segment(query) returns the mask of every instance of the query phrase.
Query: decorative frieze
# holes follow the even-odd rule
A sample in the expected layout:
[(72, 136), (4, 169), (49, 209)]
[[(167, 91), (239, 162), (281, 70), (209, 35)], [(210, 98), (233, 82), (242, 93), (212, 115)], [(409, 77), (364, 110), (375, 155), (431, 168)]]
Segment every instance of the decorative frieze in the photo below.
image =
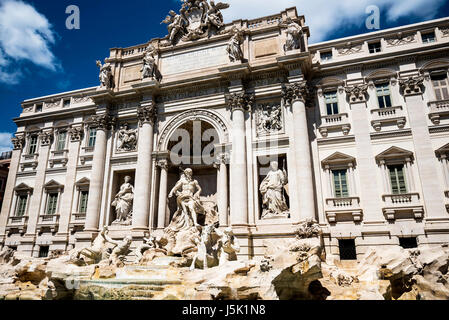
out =
[(290, 105), (295, 101), (299, 100), (304, 102), (305, 103), (309, 96), (310, 90), (307, 84), (307, 82), (303, 81), (302, 82), (298, 82), (291, 84), (286, 85), (283, 89), (282, 95), (283, 95), (284, 102), (288, 105)]
[(137, 129), (133, 129), (129, 128), (128, 124), (124, 123), (120, 128), (118, 132), (118, 134), (117, 151), (122, 152), (127, 152), (136, 151), (137, 149)]
[(232, 112), (236, 110), (251, 111), (255, 100), (255, 98), (254, 94), (247, 94), (243, 91), (240, 92), (234, 93), (233, 93), (226, 95), (226, 100), (228, 107)]
[(422, 76), (413, 76), (415, 77), (411, 77), (404, 79), (400, 79), (399, 82), (400, 88), (403, 93), (404, 96), (422, 94), (423, 92), (423, 87), (424, 77)]
[(416, 34), (410, 34), (406, 35), (401, 32), (399, 32), (395, 37), (387, 38), (385, 40), (389, 46), (398, 46), (416, 42)]
[(363, 48), (363, 44), (354, 44), (350, 42), (349, 41), (346, 45), (340, 48), (337, 48), (338, 53), (341, 55), (349, 55), (361, 52)]
[(345, 87), (345, 91), (347, 95), (347, 97), (350, 103), (362, 103), (367, 101), (367, 97), (368, 93), (367, 94), (368, 85), (364, 84), (360, 85), (358, 85)]

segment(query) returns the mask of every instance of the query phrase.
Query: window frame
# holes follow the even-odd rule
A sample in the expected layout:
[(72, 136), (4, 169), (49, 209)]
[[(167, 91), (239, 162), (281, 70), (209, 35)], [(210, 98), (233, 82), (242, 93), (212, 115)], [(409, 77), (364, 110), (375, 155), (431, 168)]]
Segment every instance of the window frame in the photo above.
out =
[[(430, 77), (435, 95), (436, 100), (438, 101), (442, 101), (449, 100), (449, 76), (447, 71), (442, 71), (440, 72), (435, 72), (430, 74)], [(445, 79), (441, 80), (434, 80), (433, 77), (445, 77)], [(441, 81), (442, 82), (445, 81), (446, 85), (440, 85)], [(435, 82), (440, 82), (437, 86)], [(443, 91), (445, 88), (445, 92)]]
[[(423, 44), (425, 44), (436, 43), (437, 41), (436, 34), (434, 30), (432, 31), (422, 32), (421, 35), (421, 39)], [(429, 41), (429, 39), (433, 39), (433, 41)], [(428, 37), (430, 35), (433, 37)]]
[[(409, 188), (408, 184), (406, 171), (405, 164), (387, 164), (388, 174), (389, 172), (391, 194), (393, 195), (397, 195), (408, 194), (409, 192)], [(401, 170), (403, 186), (401, 186), (401, 183), (398, 168), (401, 167)], [(393, 174), (392, 169), (394, 169), (394, 173)], [(396, 185), (396, 189), (398, 190), (395, 190), (395, 184)], [(391, 175), (394, 174), (394, 176)]]
[[(28, 207), (29, 195), (24, 193), (22, 193), (17, 195), (17, 201), (15, 210), (14, 217), (18, 218), (22, 218), (26, 216), (27, 214)], [(23, 213), (21, 215), (21, 202), (24, 197), (24, 199), (25, 201), (23, 209)]]
[[(67, 145), (67, 141), (68, 133), (66, 130), (62, 130), (57, 132), (57, 142), (55, 145), (55, 151), (60, 152), (66, 150)], [(62, 142), (61, 138), (62, 134), (64, 136), (64, 140)], [(61, 145), (62, 143), (62, 147)]]
[[(83, 189), (79, 191), (79, 197), (77, 213), (84, 214), (88, 213), (87, 212), (88, 203), (89, 199), (89, 190), (87, 189)], [(83, 197), (85, 193), (86, 195), (85, 205), (83, 202)], [(83, 206), (85, 207), (83, 212), (82, 210)]]
[[(379, 41), (375, 42), (368, 43), (368, 50), (370, 54), (374, 54), (382, 52), (382, 43)], [(378, 45), (378, 47), (372, 47), (376, 45)], [(371, 49), (373, 48), (374, 50)]]
[[(332, 174), (333, 192), (333, 196), (336, 198), (347, 198), (350, 196), (349, 187), (348, 175), (349, 175), (348, 171), (350, 171), (347, 169), (331, 169)], [(344, 176), (344, 180), (343, 182), (343, 178)], [(336, 180), (338, 177), (338, 181)]]
[[(59, 202), (59, 198), (60, 196), (59, 192), (54, 191), (50, 191), (47, 195), (47, 202), (44, 215), (48, 216), (52, 216), (57, 214)], [(51, 208), (50, 205), (50, 201), (51, 201), (53, 196), (57, 197), (56, 198), (56, 201), (53, 203), (52, 204)], [(50, 212), (48, 211), (51, 209), (49, 208), (54, 209), (54, 211)]]
[[(384, 109), (393, 107), (393, 101), (392, 96), (391, 83), (386, 81), (384, 82), (375, 83), (375, 85), (377, 101), (379, 109)], [(382, 87), (382, 91), (380, 94), (380, 87)], [(389, 89), (387, 94), (385, 88)], [(383, 101), (384, 106), (382, 106), (381, 101)], [(388, 102), (389, 100), (389, 104), (388, 106)], [(388, 101), (387, 99), (388, 96)]]
[(333, 60), (333, 52), (331, 51), (323, 51), (325, 52), (320, 52), (320, 57), (321, 61), (329, 61)]
[[(89, 148), (94, 148), (96, 143), (97, 133), (97, 128), (90, 127), (89, 129), (88, 127), (88, 133), (87, 137), (86, 146)], [(92, 136), (92, 133), (95, 132), (94, 136)], [(91, 143), (91, 140), (93, 140), (93, 143)]]
[[(323, 92), (324, 102), (325, 102), (326, 114), (327, 116), (331, 116), (340, 114), (340, 109), (338, 95), (338, 90), (331, 90)], [(332, 98), (329, 99), (329, 95), (330, 97), (332, 94)]]
[[(27, 150), (29, 155), (33, 155), (37, 154), (38, 147), (39, 141), (39, 137), (37, 133), (33, 133), (32, 135), (31, 133), (28, 139), (28, 148)], [(35, 140), (35, 141), (33, 144), (32, 142)], [(33, 153), (32, 151), (33, 149)]]

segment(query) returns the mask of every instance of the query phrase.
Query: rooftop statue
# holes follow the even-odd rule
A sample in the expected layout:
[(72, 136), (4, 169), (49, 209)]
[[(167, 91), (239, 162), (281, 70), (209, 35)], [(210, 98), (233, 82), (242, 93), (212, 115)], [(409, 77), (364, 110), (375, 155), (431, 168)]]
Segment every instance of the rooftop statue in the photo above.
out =
[(244, 56), (243, 52), (241, 48), (241, 45), (243, 41), (243, 32), (235, 28), (232, 31), (233, 35), (231, 39), (229, 41), (226, 49), (228, 53), (230, 61), (234, 62), (238, 61), (243, 62)]
[(105, 61), (104, 65), (99, 61), (95, 62), (100, 69), (99, 79), (100, 81), (100, 88), (113, 89), (114, 89), (115, 86), (114, 81), (114, 77), (112, 73), (112, 67), (110, 63)]
[(224, 26), (224, 21), (223, 16), (220, 10), (229, 8), (229, 5), (221, 2), (216, 3), (212, 0), (208, 2), (207, 0), (183, 0), (182, 8), (180, 10), (179, 14), (177, 14), (172, 10), (162, 23), (168, 24), (168, 36), (166, 37), (168, 44), (174, 46), (181, 39), (184, 41), (194, 40), (213, 35), (218, 33)]
[(303, 28), (289, 17), (288, 19), (287, 17), (286, 23), (281, 23), (280, 26), (286, 28), (287, 28), (287, 37), (286, 44), (284, 45), (284, 49), (287, 53), (287, 51), (296, 50), (301, 48), (301, 38), (303, 34)]
[(162, 75), (159, 70), (158, 67), (157, 62), (157, 58), (158, 54), (156, 49), (151, 45), (149, 45), (146, 50), (145, 53), (143, 60), (143, 66), (141, 70), (142, 74), (142, 78), (145, 79), (147, 78), (156, 79), (159, 83), (162, 79)]

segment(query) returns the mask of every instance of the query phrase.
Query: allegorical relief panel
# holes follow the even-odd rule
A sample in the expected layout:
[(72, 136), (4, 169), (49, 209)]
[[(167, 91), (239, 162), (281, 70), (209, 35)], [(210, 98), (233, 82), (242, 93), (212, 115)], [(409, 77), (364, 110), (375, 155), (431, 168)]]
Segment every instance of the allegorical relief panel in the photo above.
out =
[(127, 123), (125, 123), (120, 126), (120, 128), (118, 132), (117, 147), (117, 151), (120, 152), (129, 152), (136, 151), (137, 149), (137, 129), (131, 129)]
[(256, 108), (256, 117), (257, 133), (259, 136), (275, 134), (282, 133), (284, 128), (284, 124), (283, 115), (280, 103), (272, 103), (268, 104), (259, 104)]

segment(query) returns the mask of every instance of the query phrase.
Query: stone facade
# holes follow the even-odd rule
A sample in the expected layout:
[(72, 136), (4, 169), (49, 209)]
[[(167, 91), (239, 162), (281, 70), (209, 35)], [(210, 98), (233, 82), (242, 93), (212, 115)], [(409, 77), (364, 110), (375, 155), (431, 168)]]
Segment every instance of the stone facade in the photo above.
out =
[[(449, 239), (449, 105), (447, 18), (353, 37), (308, 45), (309, 29), (294, 7), (278, 14), (254, 20), (239, 20), (222, 26), (217, 12), (207, 22), (211, 30), (190, 29), (186, 36), (171, 28), (174, 36), (123, 49), (112, 49), (104, 64), (99, 61), (101, 86), (23, 101), (23, 113), (14, 120), (18, 127), (0, 220), (0, 247), (7, 246), (34, 257), (53, 251), (89, 247), (103, 226), (108, 224), (111, 238), (119, 241), (131, 235), (133, 248), (142, 245), (147, 232), (161, 236), (176, 210), (176, 201), (167, 197), (184, 168), (191, 168), (202, 189), (201, 202), (215, 212), (221, 228), (230, 228), (240, 244), (239, 260), (262, 256), (266, 241), (294, 238), (298, 223), (306, 219), (316, 219), (323, 230), (325, 249), (328, 254), (340, 254), (339, 240), (354, 239), (357, 255), (363, 255), (368, 246), (399, 246), (401, 238), (416, 238), (418, 245), (447, 243)], [(271, 198), (264, 203), (259, 187), (269, 172), (269, 156), (277, 161), (283, 181), (277, 195), (290, 209), (264, 220), (263, 213)], [(216, 137), (209, 152), (212, 160), (198, 159), (190, 151), (185, 160), (177, 161), (177, 144), (180, 140), (180, 129), (209, 143), (208, 133)], [(130, 177), (133, 193), (133, 207), (130, 224), (117, 224), (116, 208), (112, 204), (126, 177)], [(239, 53), (239, 45), (243, 58), (231, 59), (230, 52)], [(142, 73), (145, 62), (151, 72)], [(170, 26), (177, 21), (167, 16)], [(200, 152), (208, 148), (200, 143)]]

